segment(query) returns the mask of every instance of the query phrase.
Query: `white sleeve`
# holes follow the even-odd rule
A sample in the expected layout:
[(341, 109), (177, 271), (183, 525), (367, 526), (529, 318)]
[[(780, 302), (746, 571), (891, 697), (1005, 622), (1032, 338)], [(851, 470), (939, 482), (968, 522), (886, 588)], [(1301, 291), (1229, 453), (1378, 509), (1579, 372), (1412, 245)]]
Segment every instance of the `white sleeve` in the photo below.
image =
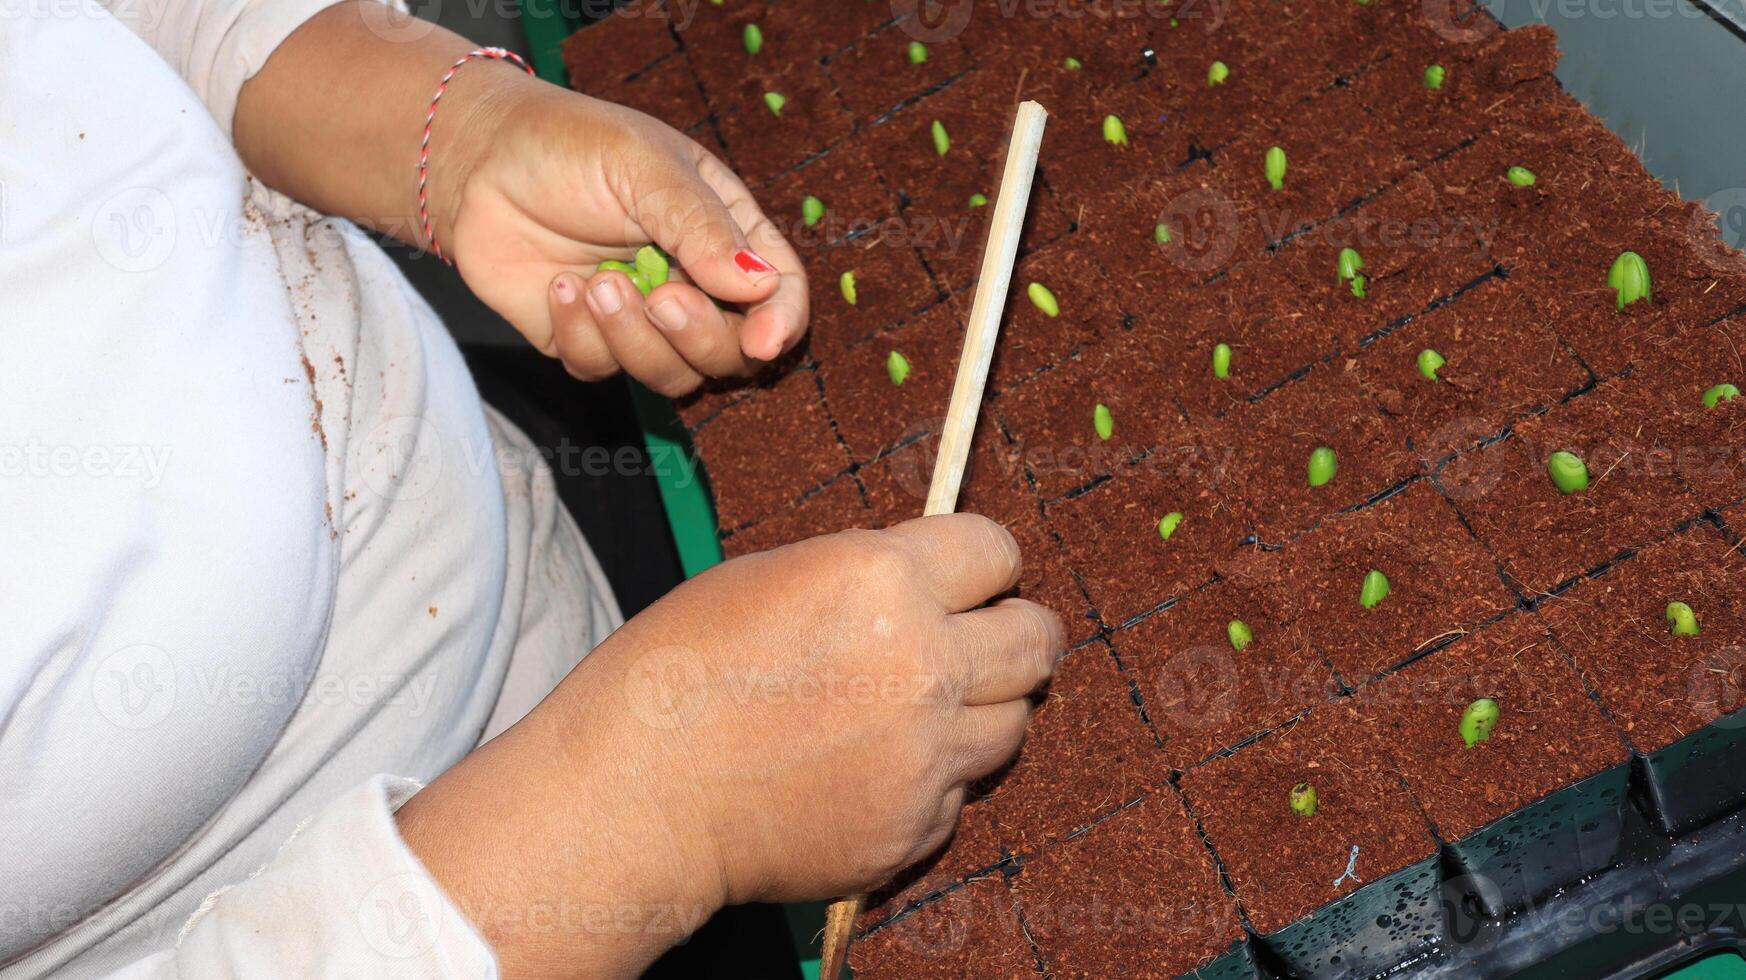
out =
[[(160, 54), (188, 83), (218, 122), (223, 132), (230, 136), (240, 88), (261, 68), (283, 40), (316, 13), (342, 0), (99, 0), (110, 12)], [(386, 5), (405, 11), (404, 0), (380, 0)], [(385, 22), (380, 29), (391, 31)]]
[(296, 833), (272, 862), (248, 879), (209, 896), (181, 930), (175, 946), (134, 963), (111, 975), (109, 980), (227, 980), (231, 978), (417, 978), (421, 980), (475, 980), (499, 976), (491, 948), (402, 842), (392, 812), (420, 788), (409, 780), (380, 775), (337, 800)]

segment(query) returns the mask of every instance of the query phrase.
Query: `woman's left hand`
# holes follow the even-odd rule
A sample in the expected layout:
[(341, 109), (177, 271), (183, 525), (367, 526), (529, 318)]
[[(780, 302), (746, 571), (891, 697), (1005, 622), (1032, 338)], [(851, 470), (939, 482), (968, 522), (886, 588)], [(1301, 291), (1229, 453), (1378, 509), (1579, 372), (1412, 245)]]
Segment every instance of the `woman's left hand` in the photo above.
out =
[[(474, 106), (475, 133), (488, 134), (460, 155), (461, 171), (432, 172), (439, 237), (471, 289), (543, 352), (560, 359), (577, 378), (599, 379), (623, 370), (664, 395), (684, 394), (707, 378), (743, 374), (755, 362), (772, 360), (801, 339), (809, 316), (806, 278), (800, 259), (736, 175), (698, 143), (643, 113), (532, 81), (507, 85)], [(653, 242), (672, 256), (673, 278), (644, 297), (625, 273), (597, 268), (603, 260), (630, 261), (638, 247)], [(454, 190), (445, 204), (440, 195), (445, 184)]]

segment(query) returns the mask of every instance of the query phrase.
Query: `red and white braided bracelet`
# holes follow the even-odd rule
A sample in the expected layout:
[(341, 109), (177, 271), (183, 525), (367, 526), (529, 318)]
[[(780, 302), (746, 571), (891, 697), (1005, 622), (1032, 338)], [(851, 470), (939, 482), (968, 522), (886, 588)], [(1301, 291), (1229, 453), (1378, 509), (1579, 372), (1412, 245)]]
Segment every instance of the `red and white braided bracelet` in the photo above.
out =
[(519, 55), (500, 47), (484, 47), (469, 52), (454, 63), (442, 77), (431, 100), (424, 126), (417, 171), (419, 216), (426, 240), (432, 252), (441, 260), (450, 265), (455, 263), (445, 254), (436, 238), (428, 207), (427, 190), (429, 151), (434, 121), (440, 103), (448, 86), (463, 66), (475, 60), (504, 60), (516, 65), (532, 76), (534, 69)]

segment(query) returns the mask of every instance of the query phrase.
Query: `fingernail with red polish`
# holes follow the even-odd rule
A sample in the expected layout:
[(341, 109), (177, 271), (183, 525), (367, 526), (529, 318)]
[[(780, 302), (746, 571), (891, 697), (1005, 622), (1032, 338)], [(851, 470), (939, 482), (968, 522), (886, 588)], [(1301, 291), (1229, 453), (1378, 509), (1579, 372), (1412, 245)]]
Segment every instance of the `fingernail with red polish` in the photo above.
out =
[(776, 272), (775, 267), (754, 252), (749, 249), (741, 249), (735, 253), (734, 258), (735, 264), (743, 271), (752, 277), (759, 277)]
[(559, 277), (554, 280), (552, 288), (555, 296), (559, 303), (563, 305), (568, 305), (576, 301), (577, 294), (576, 289), (572, 282), (566, 277)]

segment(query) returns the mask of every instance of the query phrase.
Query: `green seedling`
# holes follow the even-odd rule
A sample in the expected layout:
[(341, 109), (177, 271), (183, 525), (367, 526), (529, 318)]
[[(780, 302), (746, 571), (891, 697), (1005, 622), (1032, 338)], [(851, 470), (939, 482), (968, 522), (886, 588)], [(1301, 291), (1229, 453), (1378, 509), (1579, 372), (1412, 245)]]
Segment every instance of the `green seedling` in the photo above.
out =
[(1233, 351), (1229, 344), (1219, 343), (1214, 348), (1212, 354), (1212, 366), (1215, 377), (1221, 379), (1227, 379), (1230, 373)]
[(1446, 363), (1446, 359), (1436, 350), (1428, 348), (1421, 351), (1417, 358), (1417, 367), (1420, 374), (1427, 379), (1433, 381), (1439, 381), (1438, 372)]
[(1438, 64), (1433, 64), (1425, 68), (1423, 76), (1424, 87), (1429, 90), (1436, 91), (1442, 89), (1446, 75), (1446, 71), (1444, 67)]
[(1625, 251), (1616, 258), (1608, 272), (1607, 285), (1616, 291), (1617, 309), (1622, 311), (1626, 306), (1639, 300), (1652, 301), (1652, 290), (1650, 274), (1642, 257), (1635, 252)]
[(1207, 74), (1208, 87), (1225, 83), (1230, 73), (1228, 66), (1221, 61), (1214, 60), (1210, 65)]
[(858, 293), (855, 273), (851, 270), (843, 272), (839, 281), (840, 293), (847, 304), (854, 306), (858, 304)]
[(951, 141), (944, 124), (938, 120), (933, 120), (931, 127), (931, 136), (932, 144), (937, 155), (943, 157), (950, 151)]
[(899, 352), (893, 350), (887, 355), (886, 368), (889, 380), (895, 386), (901, 386), (911, 374), (911, 363)]
[(775, 116), (780, 117), (788, 99), (779, 92), (770, 91), (764, 93), (763, 99), (770, 112)]
[(1368, 609), (1376, 608), (1390, 593), (1390, 583), (1386, 575), (1379, 570), (1373, 569), (1366, 574), (1361, 587), (1360, 603), (1363, 608)]
[(912, 41), (906, 48), (906, 57), (910, 65), (920, 65), (927, 62), (929, 55), (926, 45), (918, 41)]
[(1242, 620), (1232, 619), (1227, 626), (1227, 635), (1230, 645), (1237, 651), (1242, 651), (1253, 642), (1253, 633), (1250, 627)]
[(1083, 68), (1082, 62), (1077, 58), (1069, 56), (1063, 62), (1064, 67), (1069, 70), (1078, 70)]
[(1732, 383), (1722, 383), (1707, 389), (1702, 396), (1702, 402), (1706, 408), (1715, 408), (1719, 403), (1732, 400), (1740, 396), (1740, 389)]
[(1530, 170), (1519, 165), (1509, 167), (1506, 171), (1506, 179), (1516, 187), (1532, 187), (1537, 181), (1537, 176)]
[(1287, 158), (1284, 150), (1278, 146), (1272, 146), (1265, 153), (1264, 162), (1265, 176), (1272, 189), (1276, 191), (1282, 189), (1287, 169)]
[(654, 288), (666, 283), (670, 276), (670, 262), (665, 253), (656, 246), (648, 245), (639, 249), (634, 258), (634, 264), (615, 260), (602, 261), (597, 267), (601, 270), (609, 270), (621, 272), (627, 277), (643, 296), (648, 296)]
[(1301, 817), (1313, 817), (1317, 811), (1319, 803), (1316, 789), (1308, 783), (1299, 783), (1292, 787), (1289, 794), (1289, 807), (1292, 812)]
[(1027, 295), (1032, 304), (1049, 318), (1059, 317), (1060, 309), (1058, 301), (1052, 292), (1043, 284), (1036, 282), (1031, 282), (1027, 288)]
[(825, 216), (825, 204), (815, 196), (809, 195), (804, 198), (801, 209), (803, 222), (806, 227), (813, 227)]
[(1172, 235), (1168, 226), (1163, 223), (1159, 223), (1155, 225), (1153, 236), (1156, 243), (1161, 244), (1169, 244), (1172, 240)]
[(1586, 490), (1589, 485), (1589, 473), (1583, 460), (1573, 453), (1566, 451), (1555, 451), (1547, 458), (1546, 466), (1551, 480), (1561, 493), (1567, 495)]
[(1318, 488), (1324, 486), (1333, 479), (1337, 471), (1337, 459), (1334, 449), (1323, 446), (1313, 450), (1309, 457), (1307, 469), (1309, 485)]
[(1360, 270), (1364, 269), (1364, 260), (1356, 250), (1350, 247), (1343, 247), (1339, 253), (1337, 265), (1339, 280), (1350, 284), (1352, 295), (1361, 298), (1365, 297), (1366, 277), (1362, 275)]
[(978, 192), (971, 195), (968, 202), (968, 206), (972, 209), (986, 207), (988, 203), (988, 198), (983, 194)]
[(1100, 440), (1107, 441), (1112, 438), (1114, 426), (1113, 417), (1109, 408), (1103, 402), (1095, 405), (1093, 416), (1094, 430)]
[(1102, 134), (1105, 141), (1117, 146), (1129, 146), (1129, 139), (1124, 126), (1120, 118), (1112, 114), (1105, 117), (1102, 123)]
[(1670, 630), (1673, 635), (1694, 636), (1700, 634), (1701, 628), (1694, 611), (1690, 605), (1679, 601), (1675, 601), (1668, 604), (1666, 611), (1666, 617), (1669, 623)]
[(1157, 526), (1158, 534), (1162, 540), (1169, 541), (1182, 523), (1184, 516), (1181, 512), (1171, 512), (1160, 519)]
[(758, 24), (752, 23), (745, 26), (742, 36), (744, 47), (748, 54), (755, 56), (760, 53), (764, 41), (761, 29)]
[(1475, 747), (1478, 743), (1488, 741), (1500, 715), (1500, 707), (1496, 701), (1489, 698), (1482, 698), (1472, 702), (1464, 711), (1459, 722), (1458, 730), (1468, 749)]

